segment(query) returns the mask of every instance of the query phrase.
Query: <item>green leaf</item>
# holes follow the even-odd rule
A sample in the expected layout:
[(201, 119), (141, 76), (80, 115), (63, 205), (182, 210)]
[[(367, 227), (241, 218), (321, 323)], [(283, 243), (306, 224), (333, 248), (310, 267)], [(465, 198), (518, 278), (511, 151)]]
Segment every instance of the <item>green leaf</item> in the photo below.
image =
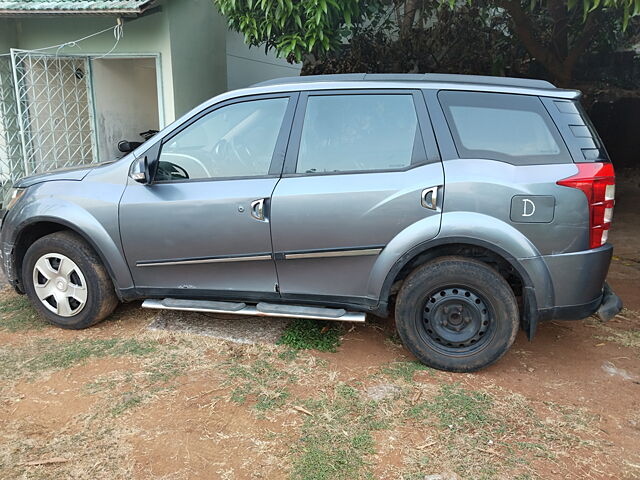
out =
[[(352, 19), (351, 12), (347, 10), (344, 12), (345, 22), (348, 26), (350, 26), (352, 25), (351, 20)], [(640, 0), (636, 0), (639, 1), (640, 1)]]
[(623, 17), (623, 31), (626, 31), (628, 26), (630, 15), (630, 11), (629, 4), (625, 2), (624, 6)]

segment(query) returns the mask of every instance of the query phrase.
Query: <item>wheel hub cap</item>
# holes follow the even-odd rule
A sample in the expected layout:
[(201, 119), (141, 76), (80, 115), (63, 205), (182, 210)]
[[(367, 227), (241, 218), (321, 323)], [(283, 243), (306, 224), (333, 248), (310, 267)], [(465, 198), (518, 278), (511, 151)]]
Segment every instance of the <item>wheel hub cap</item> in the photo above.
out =
[(33, 284), (36, 295), (46, 308), (56, 314), (63, 317), (71, 317), (79, 313), (87, 303), (87, 286), (84, 276), (77, 264), (64, 255), (57, 253), (42, 255), (36, 262), (33, 269)]
[(64, 292), (66, 291), (68, 286), (68, 282), (63, 278), (59, 277), (56, 281), (56, 286), (59, 291)]
[(487, 331), (490, 319), (487, 307), (484, 301), (472, 291), (462, 288), (449, 288), (436, 291), (429, 296), (424, 309), (423, 316), (426, 332), (432, 340), (441, 345), (454, 348), (466, 347), (479, 341)]

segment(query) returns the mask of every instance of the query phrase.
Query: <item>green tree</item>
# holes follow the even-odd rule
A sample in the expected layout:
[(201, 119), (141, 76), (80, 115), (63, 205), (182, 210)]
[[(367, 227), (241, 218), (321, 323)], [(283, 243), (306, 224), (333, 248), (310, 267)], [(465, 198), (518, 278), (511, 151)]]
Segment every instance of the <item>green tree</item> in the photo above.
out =
[[(640, 0), (542, 0), (405, 0), (213, 0), (232, 28), (244, 34), (246, 44), (272, 49), (292, 61), (304, 61), (304, 71), (316, 71), (314, 63), (335, 61), (335, 56), (355, 46), (362, 54), (368, 49), (378, 54), (377, 62), (382, 61), (379, 54), (403, 55), (407, 46), (416, 48), (419, 55), (431, 55), (434, 67), (446, 71), (435, 59), (442, 54), (457, 49), (457, 55), (448, 55), (453, 59), (470, 57), (469, 52), (492, 56), (493, 67), (475, 71), (479, 73), (495, 73), (495, 59), (503, 59), (506, 51), (510, 56), (515, 48), (521, 47), (542, 66), (551, 80), (562, 86), (571, 85), (576, 66), (582, 56), (595, 48), (613, 48), (626, 29), (631, 17), (640, 14)], [(491, 46), (494, 50), (479, 50), (478, 41)], [(445, 44), (450, 37), (459, 42), (453, 46)], [(453, 64), (459, 72), (465, 70), (465, 65)], [(445, 40), (433, 39), (434, 35), (446, 36)], [(417, 64), (410, 68), (423, 70)], [(461, 31), (461, 27), (476, 30)], [(478, 14), (481, 18), (467, 18)], [(393, 47), (405, 46), (404, 50)]]

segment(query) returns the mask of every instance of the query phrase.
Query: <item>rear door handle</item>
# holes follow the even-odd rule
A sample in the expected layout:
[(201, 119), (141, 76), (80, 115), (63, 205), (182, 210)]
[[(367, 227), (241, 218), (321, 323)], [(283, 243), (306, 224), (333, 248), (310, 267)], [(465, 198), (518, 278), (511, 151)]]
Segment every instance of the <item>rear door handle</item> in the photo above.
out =
[(257, 220), (261, 221), (265, 221), (265, 198), (259, 199), (252, 202), (250, 212), (251, 216)]
[(432, 210), (437, 210), (437, 200), (438, 186), (434, 186), (423, 190), (421, 194), (421, 205), (425, 208)]

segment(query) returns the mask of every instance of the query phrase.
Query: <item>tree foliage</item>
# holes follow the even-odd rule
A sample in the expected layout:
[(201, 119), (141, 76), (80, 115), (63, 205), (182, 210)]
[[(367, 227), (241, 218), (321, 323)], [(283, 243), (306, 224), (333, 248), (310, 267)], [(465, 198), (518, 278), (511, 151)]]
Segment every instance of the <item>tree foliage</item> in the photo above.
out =
[(246, 44), (254, 46), (264, 45), (266, 49), (274, 48), (279, 55), (301, 61), (304, 54), (313, 53), (325, 53), (337, 48), (354, 22), (361, 19), (360, 1), (356, 0), (214, 0), (222, 14), (226, 16), (230, 27), (244, 34)]
[(561, 85), (571, 84), (576, 66), (586, 52), (615, 49), (627, 29), (631, 17), (640, 14), (640, 0), (335, 0), (212, 0), (228, 20), (230, 27), (244, 34), (246, 43), (271, 49), (292, 61), (305, 61), (304, 73), (320, 73), (334, 71), (451, 71), (466, 73), (527, 74), (532, 62), (541, 65), (547, 77)]

